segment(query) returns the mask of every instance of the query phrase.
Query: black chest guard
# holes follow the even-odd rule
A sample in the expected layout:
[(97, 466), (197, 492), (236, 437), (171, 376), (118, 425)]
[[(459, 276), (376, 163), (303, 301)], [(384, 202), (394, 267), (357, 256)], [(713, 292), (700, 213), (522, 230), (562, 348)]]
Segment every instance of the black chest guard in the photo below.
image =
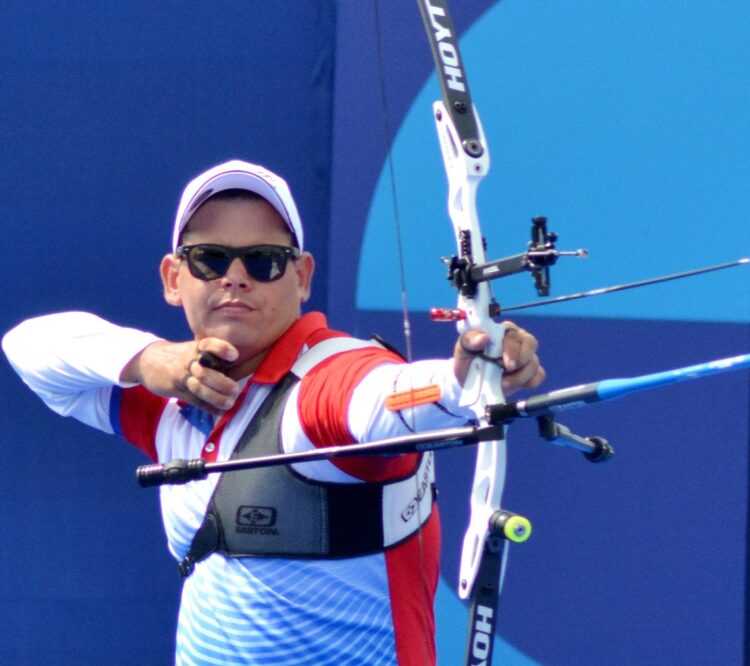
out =
[[(407, 538), (419, 530), (431, 513), (434, 490), (432, 455), (423, 455), (416, 472), (408, 477), (385, 483), (334, 483), (313, 481), (298, 474), (289, 466), (276, 466), (244, 470), (222, 474), (211, 498), (202, 524), (196, 533), (187, 556), (179, 563), (182, 577), (190, 575), (195, 563), (218, 551), (229, 557), (326, 558), (346, 558), (381, 552)], [(268, 395), (240, 438), (231, 458), (248, 458), (277, 454), (282, 450), (280, 432), (282, 416), (290, 394), (300, 378), (290, 372)]]

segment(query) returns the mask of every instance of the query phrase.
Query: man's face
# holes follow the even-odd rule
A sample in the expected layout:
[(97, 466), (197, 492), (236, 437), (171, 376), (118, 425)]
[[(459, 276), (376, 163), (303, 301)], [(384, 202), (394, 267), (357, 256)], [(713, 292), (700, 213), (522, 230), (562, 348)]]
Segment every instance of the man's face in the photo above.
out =
[[(190, 327), (197, 339), (215, 337), (233, 344), (240, 353), (237, 365), (249, 366), (249, 370), (254, 370), (272, 345), (294, 322), (301, 315), (301, 305), (310, 295), (310, 282), (314, 266), (311, 255), (305, 253), (297, 261), (289, 259), (283, 277), (273, 282), (259, 282), (249, 275), (239, 258), (234, 260), (223, 277), (207, 281), (196, 278), (190, 272), (186, 261), (169, 254), (163, 259), (161, 269), (165, 298), (169, 304), (183, 307)], [(237, 247), (267, 244), (285, 246), (291, 246), (291, 235), (282, 219), (273, 207), (264, 200), (220, 200), (208, 199), (192, 217), (182, 238), (182, 245), (208, 243)]]

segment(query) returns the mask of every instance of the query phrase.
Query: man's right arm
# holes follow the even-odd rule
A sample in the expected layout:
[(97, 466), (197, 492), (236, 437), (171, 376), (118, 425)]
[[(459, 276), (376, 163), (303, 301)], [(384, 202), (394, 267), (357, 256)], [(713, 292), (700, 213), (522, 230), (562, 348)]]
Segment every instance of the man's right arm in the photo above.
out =
[(114, 325), (92, 314), (83, 312), (69, 312), (38, 317), (24, 321), (4, 336), (2, 346), (11, 364), (24, 382), (54, 411), (64, 416), (72, 416), (85, 423), (111, 433), (109, 409), (109, 397), (112, 386), (131, 387), (133, 382), (122, 381), (120, 377), (123, 368), (146, 347), (159, 340), (154, 334)]

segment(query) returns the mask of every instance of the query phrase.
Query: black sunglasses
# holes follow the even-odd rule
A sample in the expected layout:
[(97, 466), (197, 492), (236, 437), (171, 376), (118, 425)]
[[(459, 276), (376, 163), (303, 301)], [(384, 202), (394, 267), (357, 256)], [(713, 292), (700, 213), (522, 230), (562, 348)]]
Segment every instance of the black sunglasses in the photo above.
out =
[(239, 258), (248, 274), (255, 280), (261, 282), (273, 282), (283, 277), (289, 258), (297, 259), (300, 255), (299, 249), (290, 247), (271, 245), (257, 245), (237, 248), (214, 244), (180, 245), (175, 252), (176, 256), (187, 260), (190, 273), (195, 277), (202, 280), (213, 280), (224, 276), (235, 258)]

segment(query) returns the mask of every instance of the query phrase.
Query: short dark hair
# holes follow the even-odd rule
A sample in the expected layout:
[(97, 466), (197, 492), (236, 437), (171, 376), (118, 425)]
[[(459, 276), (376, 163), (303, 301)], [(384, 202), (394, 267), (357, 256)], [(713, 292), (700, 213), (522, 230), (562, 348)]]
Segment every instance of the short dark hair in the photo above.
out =
[(249, 201), (260, 200), (265, 200), (262, 196), (255, 192), (243, 189), (232, 189), (222, 190), (210, 196), (205, 200), (232, 201), (240, 201), (245, 200)]

